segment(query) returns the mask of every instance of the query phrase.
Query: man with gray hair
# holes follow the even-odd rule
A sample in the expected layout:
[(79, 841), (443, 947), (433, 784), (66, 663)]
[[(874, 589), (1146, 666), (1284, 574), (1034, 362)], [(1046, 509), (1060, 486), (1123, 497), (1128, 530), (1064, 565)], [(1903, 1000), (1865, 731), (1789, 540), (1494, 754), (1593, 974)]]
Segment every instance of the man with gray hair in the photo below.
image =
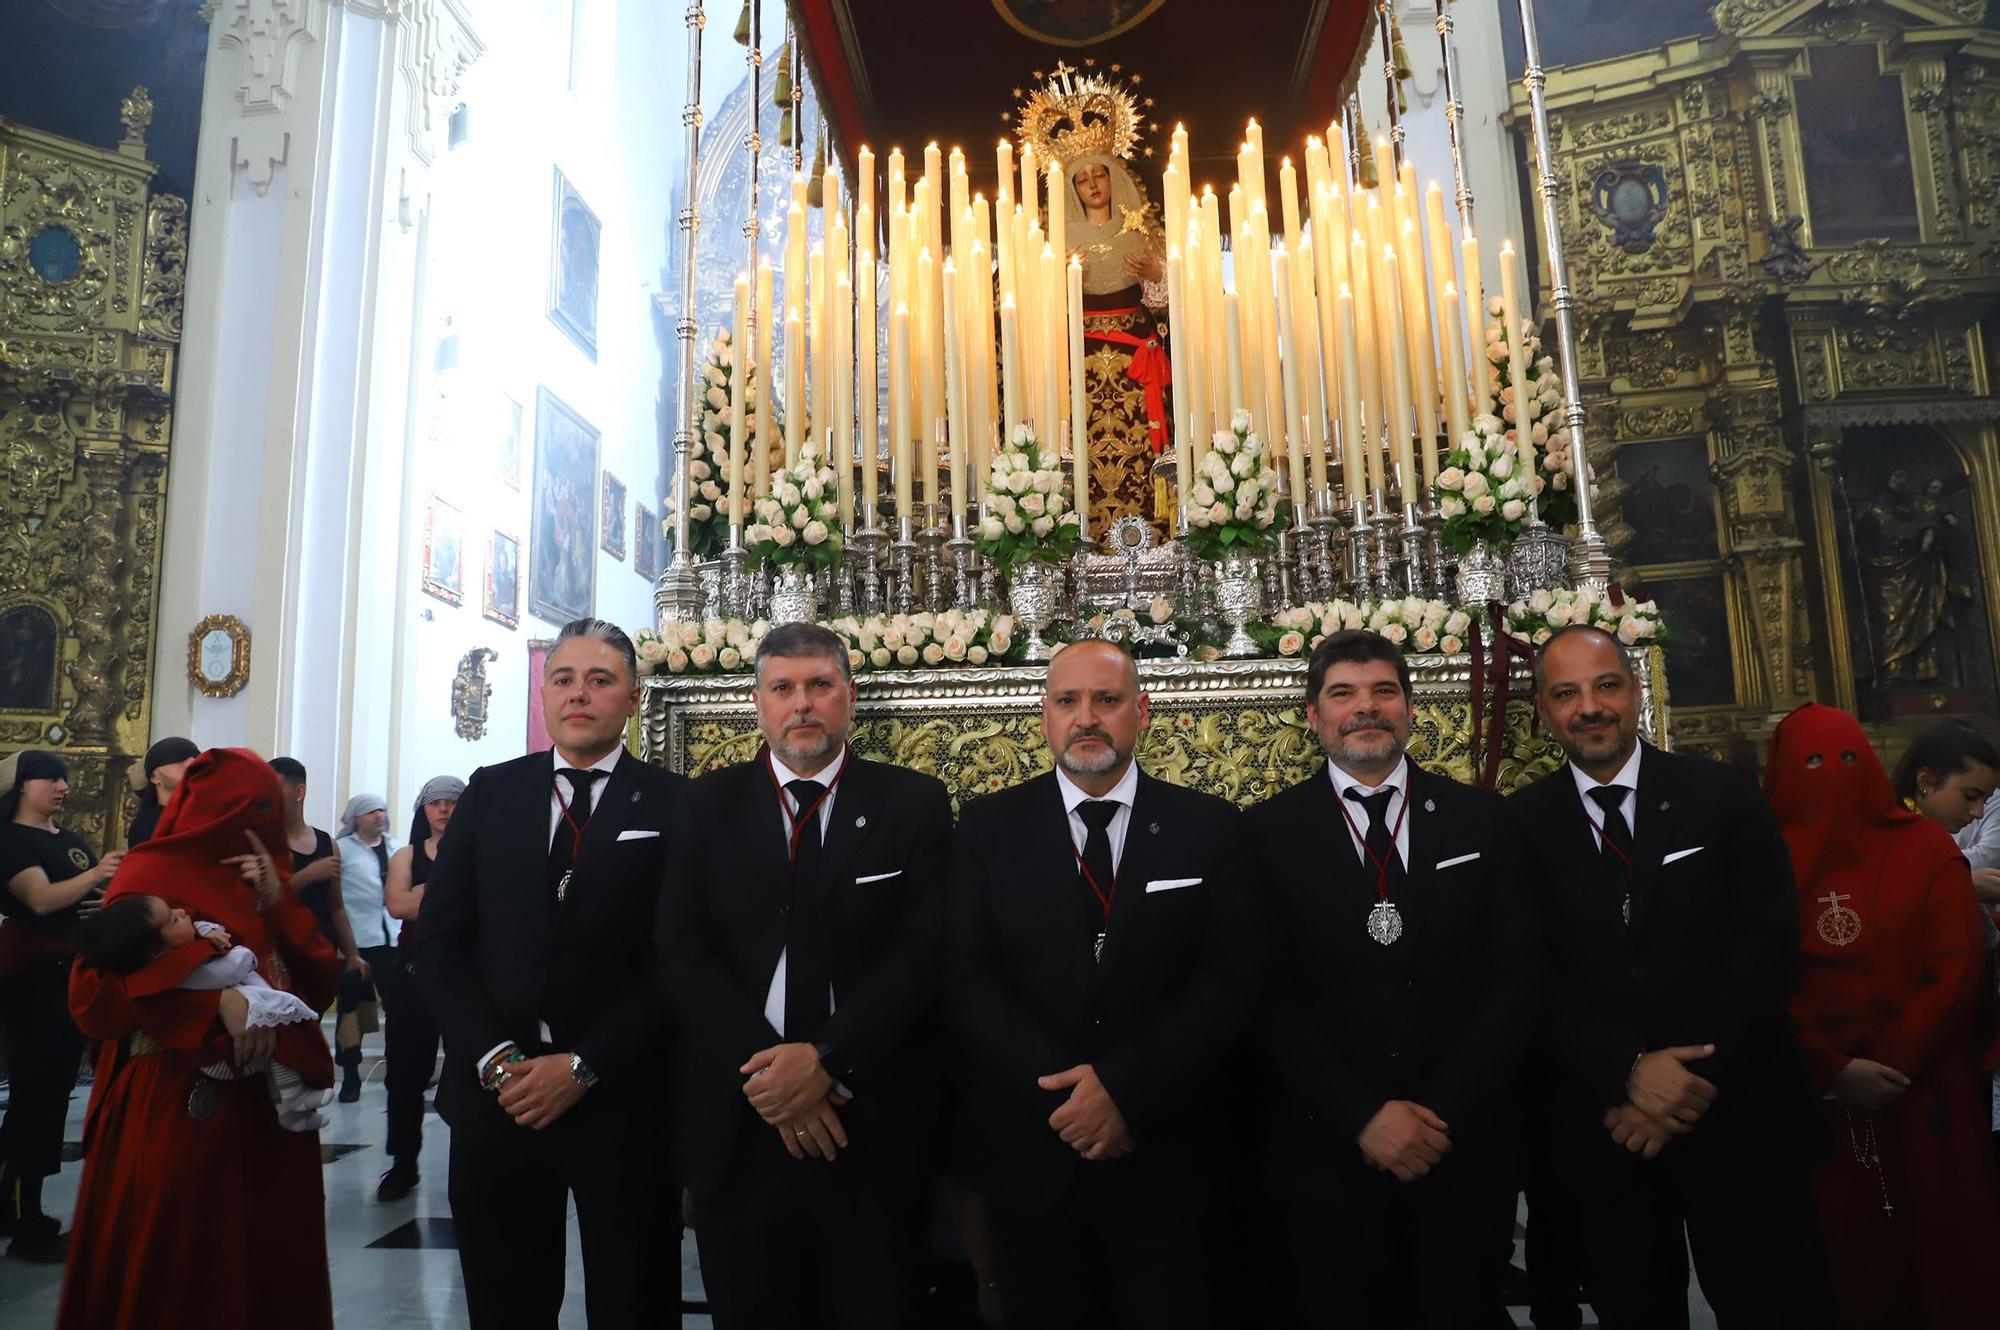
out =
[(847, 745), (857, 697), (844, 640), (821, 626), (794, 622), (767, 633), (756, 652), (755, 706), (765, 745), (752, 760), (705, 774), (694, 786), (690, 810), (700, 830), (662, 887), (658, 965), (679, 1029), (677, 1138), (710, 1306), (718, 1330), (788, 1325), (888, 1330), (915, 1324), (932, 1186), (925, 1149), (939, 1107), (939, 1080), (926, 1039), (941, 938), (952, 812), (944, 786), (930, 775), (858, 757)]
[(659, 1253), (678, 1244), (677, 1196), (660, 1125), (671, 1092), (670, 1053), (649, 936), (666, 865), (683, 857), (685, 781), (626, 753), (621, 739), (640, 697), (633, 643), (620, 629), (599, 619), (579, 619), (563, 627), (540, 680), (541, 704), (554, 749), (477, 770), (464, 789), (437, 852), (413, 928), (417, 977), (446, 1045), (436, 1104), (452, 1128), (448, 1185), (472, 1326), (553, 1325), (563, 1302), (568, 1202), (574, 1197), (581, 1237), (587, 1319), (592, 1326), (678, 1326), (679, 1298), (658, 1288)]
[(968, 804), (956, 838), (947, 931), (945, 1003), (961, 1055), (960, 1152), (987, 1193), (1002, 1310), (1007, 1324), (1046, 1330), (1107, 1326), (1206, 1327), (1227, 1323), (1218, 1303), (1215, 1211), (1223, 1177), (1240, 1160), (1241, 1140), (1228, 1129), (1226, 1063), (1244, 1033), (1259, 959), (1237, 812), (1224, 800), (1140, 774), (1133, 755), (1150, 710), (1133, 660), (1116, 644), (1089, 639), (1063, 648), (1049, 668), (1041, 727), (1058, 769)]

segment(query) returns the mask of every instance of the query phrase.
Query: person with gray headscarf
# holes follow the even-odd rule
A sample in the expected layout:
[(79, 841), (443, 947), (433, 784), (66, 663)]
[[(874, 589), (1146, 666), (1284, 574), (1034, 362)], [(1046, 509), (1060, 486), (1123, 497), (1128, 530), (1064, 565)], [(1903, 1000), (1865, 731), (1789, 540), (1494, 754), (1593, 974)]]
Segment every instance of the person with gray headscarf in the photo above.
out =
[[(417, 1160), (421, 1149), (425, 1090), (435, 1073), (441, 1037), (416, 980), (409, 947), (399, 943), (396, 962), (375, 972), (389, 1017), (385, 1037), (388, 1132), (386, 1150), (393, 1162), (378, 1183), (377, 1200), (388, 1203), (406, 1198), (418, 1180)], [(427, 781), (418, 794), (407, 844), (390, 857), (385, 884), (385, 905), (389, 914), (409, 926), (417, 919), (437, 849), (466, 783), (456, 776), (442, 775)]]
[[(350, 798), (342, 811), (335, 844), (341, 863), (340, 891), (361, 957), (367, 962), (371, 979), (363, 979), (354, 971), (343, 975), (342, 1009), (359, 1006), (375, 994), (369, 983), (381, 984), (383, 970), (396, 964), (395, 946), (401, 926), (386, 909), (385, 892), (389, 861), (396, 848), (387, 832), (387, 804), (381, 796), (363, 792)], [(336, 1061), (344, 1073), (338, 1099), (344, 1103), (357, 1102), (361, 1094), (360, 1041), (364, 1019), (343, 1017), (336, 1028)]]

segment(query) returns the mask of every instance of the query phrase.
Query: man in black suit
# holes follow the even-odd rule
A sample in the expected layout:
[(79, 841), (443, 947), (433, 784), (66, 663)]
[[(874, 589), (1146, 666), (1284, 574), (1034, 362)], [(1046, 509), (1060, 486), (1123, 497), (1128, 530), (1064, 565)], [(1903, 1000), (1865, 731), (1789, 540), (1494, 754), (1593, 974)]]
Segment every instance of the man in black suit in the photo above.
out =
[(449, 1188), (470, 1317), (475, 1326), (553, 1326), (563, 1299), (568, 1199), (574, 1197), (581, 1232), (587, 1314), (592, 1327), (679, 1325), (678, 1196), (667, 1155), (671, 1051), (650, 942), (664, 864), (685, 851), (673, 841), (687, 784), (625, 752), (621, 735), (640, 697), (633, 646), (621, 629), (584, 618), (564, 626), (545, 666), (540, 696), (555, 749), (479, 770), (464, 791), (430, 876), (416, 929), (415, 958), (420, 982), (445, 1040), (446, 1064), (437, 1092), (438, 1109), (452, 1128)]
[(1214, 1306), (1212, 1213), (1218, 1172), (1244, 1144), (1226, 1131), (1221, 1070), (1243, 1033), (1259, 958), (1237, 815), (1225, 801), (1140, 775), (1132, 756), (1149, 708), (1132, 659), (1111, 643), (1091, 640), (1065, 647), (1050, 666), (1041, 725), (1059, 769), (967, 805), (954, 844), (944, 994), (961, 1061), (960, 1153), (988, 1195), (1001, 1303), (1007, 1324), (1036, 1330), (1209, 1327), (1227, 1322)]
[(1796, 967), (1796, 900), (1788, 851), (1755, 778), (1747, 771), (1660, 750), (1637, 740), (1639, 687), (1632, 663), (1616, 638), (1598, 628), (1571, 626), (1549, 639), (1536, 664), (1537, 706), (1570, 763), (1509, 799), (1509, 821), (1524, 842), (1529, 881), (1539, 890), (1547, 946), (1536, 1118), (1575, 1227), (1587, 1298), (1606, 1327), (1685, 1327), (1688, 1250), (1721, 1327), (1829, 1324), (1824, 1258), (1807, 1174), (1816, 1143), (1802, 1124), (1818, 1121), (1787, 1009)]
[(1520, 1116), (1521, 1064), (1534, 1014), (1538, 937), (1496, 794), (1424, 771), (1406, 758), (1412, 692), (1408, 666), (1397, 646), (1372, 631), (1331, 634), (1315, 648), (1308, 667), (1306, 715), (1328, 756), (1328, 767), (1252, 810), (1246, 824), (1276, 941), (1269, 992), (1255, 1025), (1275, 1084), (1262, 1124), (1268, 1189), (1279, 1198), (1295, 1295), (1290, 1325), (1422, 1326), (1445, 1330), (1508, 1324), (1498, 1285), (1512, 1228), (1512, 1165)]
[(914, 1323), (932, 1192), (928, 1164), (941, 1083), (928, 1034), (942, 937), (951, 822), (948, 792), (933, 776), (857, 757), (845, 744), (857, 699), (846, 644), (826, 628), (801, 623), (776, 627), (758, 645), (754, 697), (765, 746), (754, 760), (711, 772), (695, 783), (689, 809), (699, 829), (663, 887), (657, 934), (661, 973), (680, 1028), (678, 1143), (710, 1306), (719, 1330), (822, 1326), (890, 1330)]

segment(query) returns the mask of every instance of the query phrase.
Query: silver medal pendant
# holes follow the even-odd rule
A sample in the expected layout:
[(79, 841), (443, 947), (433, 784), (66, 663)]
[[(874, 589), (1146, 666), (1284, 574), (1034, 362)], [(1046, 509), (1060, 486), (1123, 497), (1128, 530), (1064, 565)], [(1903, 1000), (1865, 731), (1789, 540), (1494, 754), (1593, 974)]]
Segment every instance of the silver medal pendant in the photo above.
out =
[(1381, 900), (1371, 909), (1367, 921), (1367, 934), (1379, 944), (1387, 946), (1397, 941), (1403, 934), (1403, 922), (1399, 911), (1394, 904), (1386, 900)]
[(574, 873), (574, 869), (565, 869), (558, 879), (556, 890), (556, 895), (559, 903), (566, 901), (566, 895)]
[(1093, 947), (1094, 959), (1097, 963), (1101, 963), (1106, 937), (1106, 932), (1100, 931), (1095, 936)]
[(190, 1117), (197, 1122), (206, 1122), (214, 1115), (218, 1101), (218, 1095), (213, 1083), (206, 1079), (200, 1079), (190, 1090), (187, 1098), (186, 1109)]
[(1857, 941), (1862, 930), (1859, 914), (1840, 903), (1853, 897), (1849, 894), (1831, 892), (1816, 899), (1829, 907), (1816, 918), (1816, 929), (1821, 939), (1831, 945), (1845, 947)]

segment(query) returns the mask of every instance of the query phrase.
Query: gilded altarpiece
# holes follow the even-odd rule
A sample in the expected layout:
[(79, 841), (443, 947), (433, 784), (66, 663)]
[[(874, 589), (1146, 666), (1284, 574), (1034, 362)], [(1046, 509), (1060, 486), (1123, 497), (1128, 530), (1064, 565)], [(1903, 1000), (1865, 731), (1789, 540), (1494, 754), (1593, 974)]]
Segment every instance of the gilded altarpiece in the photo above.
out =
[(185, 199), (153, 193), (144, 137), (153, 112), (145, 89), (136, 89), (119, 109), (124, 138), (107, 150), (0, 122), (0, 751), (43, 746), (66, 754), (73, 782), (64, 820), (102, 850), (121, 845), (132, 799), (126, 777), (146, 746), (173, 374), (181, 326), (187, 240)]
[[(1992, 710), (1990, 677), (2000, 652), (2000, 457), (1985, 331), (2000, 293), (2000, 34), (1984, 24), (1985, 0), (1727, 0), (1711, 9), (1712, 31), (1624, 57), (1547, 70), (1560, 218), (1577, 298), (1590, 457), (1599, 477), (1604, 525), (1624, 582), (1658, 599), (1677, 631), (1667, 660), (1677, 743), (1736, 760), (1756, 759), (1776, 718), (1811, 697), (1859, 711), (1888, 750), (1939, 714)], [(1525, 93), (1517, 83), (1512, 117), (1520, 159), (1533, 179)]]

